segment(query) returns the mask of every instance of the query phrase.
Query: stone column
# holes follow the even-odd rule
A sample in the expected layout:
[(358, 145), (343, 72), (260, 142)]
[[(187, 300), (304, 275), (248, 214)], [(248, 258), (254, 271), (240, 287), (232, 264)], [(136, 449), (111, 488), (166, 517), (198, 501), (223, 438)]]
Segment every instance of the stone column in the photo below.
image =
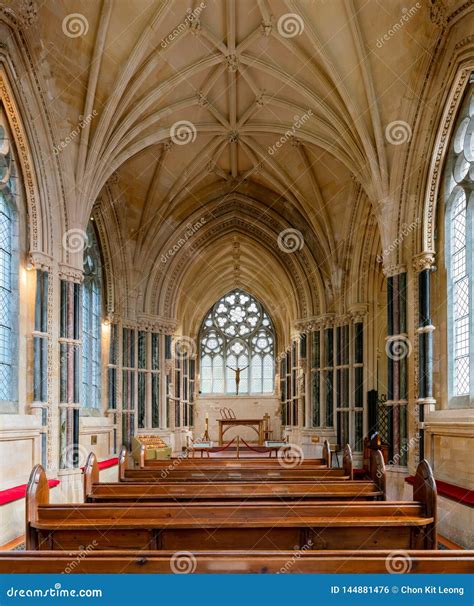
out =
[(414, 270), (418, 275), (418, 326), (416, 330), (418, 337), (418, 396), (416, 403), (418, 408), (419, 434), (419, 459), (421, 460), (425, 457), (424, 444), (424, 424), (426, 407), (433, 409), (436, 402), (433, 396), (433, 333), (435, 329), (432, 323), (430, 305), (430, 288), (431, 274), (434, 264), (434, 253), (423, 253), (414, 257), (413, 264)]
[(387, 277), (387, 325), (386, 352), (388, 360), (388, 368), (387, 405), (391, 410), (389, 426), (390, 458), (395, 465), (405, 466), (407, 457), (407, 406), (408, 402), (407, 385), (407, 359), (411, 352), (412, 348), (407, 332), (407, 277), (406, 268), (401, 265), (386, 268), (384, 272)]

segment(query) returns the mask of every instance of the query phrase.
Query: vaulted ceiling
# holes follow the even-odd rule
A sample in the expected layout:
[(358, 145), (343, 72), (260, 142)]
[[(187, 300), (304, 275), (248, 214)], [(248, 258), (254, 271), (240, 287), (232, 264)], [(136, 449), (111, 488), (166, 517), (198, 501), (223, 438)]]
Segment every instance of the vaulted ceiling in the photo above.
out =
[[(105, 0), (65, 0), (40, 4), (35, 25), (27, 34), (49, 97), (49, 107), (59, 141), (70, 141), (58, 152), (65, 178), (70, 223), (86, 223), (94, 205), (113, 205), (117, 236), (132, 272), (140, 276), (139, 296), (151, 306), (170, 287), (171, 313), (182, 316), (211, 306), (213, 299), (236, 284), (255, 292), (257, 282), (269, 307), (278, 284), (293, 318), (329, 310), (335, 302), (359, 237), (384, 238), (384, 228), (395, 216), (400, 186), (393, 167), (404, 152), (398, 137), (409, 139), (414, 107), (439, 32), (425, 3), (408, 4), (402, 0)], [(366, 231), (372, 214), (380, 235)], [(203, 223), (188, 239), (189, 224)], [(192, 284), (197, 284), (196, 296), (191, 296)]]

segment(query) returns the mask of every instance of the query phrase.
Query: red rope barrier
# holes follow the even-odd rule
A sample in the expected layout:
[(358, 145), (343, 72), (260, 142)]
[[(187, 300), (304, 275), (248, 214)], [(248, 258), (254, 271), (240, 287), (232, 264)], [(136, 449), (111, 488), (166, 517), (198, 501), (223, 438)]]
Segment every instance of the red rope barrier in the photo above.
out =
[(275, 449), (264, 447), (253, 447), (246, 442), (243, 438), (240, 438), (243, 443), (244, 443), (246, 447), (255, 452), (260, 453), (268, 453), (273, 451)]
[(210, 448), (210, 452), (220, 452), (226, 450), (237, 438), (237, 436), (236, 436), (226, 445), (222, 447), (213, 447), (211, 450)]

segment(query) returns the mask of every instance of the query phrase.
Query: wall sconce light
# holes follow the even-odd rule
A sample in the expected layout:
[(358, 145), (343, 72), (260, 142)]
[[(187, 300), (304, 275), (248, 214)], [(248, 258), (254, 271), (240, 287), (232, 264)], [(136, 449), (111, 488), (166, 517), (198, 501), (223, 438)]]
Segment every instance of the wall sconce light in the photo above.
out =
[(30, 271), (34, 269), (34, 266), (32, 262), (31, 261), (27, 261), (25, 265), (25, 267), (26, 271)]

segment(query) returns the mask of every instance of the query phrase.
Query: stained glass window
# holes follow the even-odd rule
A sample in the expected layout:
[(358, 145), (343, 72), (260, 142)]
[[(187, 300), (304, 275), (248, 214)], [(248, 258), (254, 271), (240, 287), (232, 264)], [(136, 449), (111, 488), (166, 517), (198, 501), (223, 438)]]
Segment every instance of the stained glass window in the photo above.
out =
[(214, 305), (205, 318), (200, 335), (201, 361), (201, 393), (206, 394), (237, 394), (237, 378), (239, 379), (238, 394), (255, 394), (274, 393), (274, 352), (275, 338), (272, 322), (260, 303), (250, 295), (242, 290), (236, 289), (227, 294)]
[(445, 225), (446, 245), (446, 261), (448, 285), (448, 387), (450, 404), (457, 407), (467, 405), (473, 396), (474, 372), (474, 320), (472, 311), (473, 291), (473, 262), (474, 190), (474, 84), (471, 77), (471, 83), (461, 108), (451, 142), (450, 153), (446, 167), (446, 221)]
[(101, 321), (102, 309), (101, 292), (102, 274), (101, 261), (97, 241), (93, 227), (89, 224), (84, 252), (84, 278), (82, 294), (82, 402), (84, 407), (99, 409), (101, 400)]
[(15, 221), (16, 217), (15, 208), (15, 168), (13, 154), (7, 130), (5, 118), (0, 111), (0, 401), (13, 402), (16, 398), (16, 361), (14, 352), (16, 351), (16, 332), (15, 321), (17, 301), (17, 273), (16, 268)]

